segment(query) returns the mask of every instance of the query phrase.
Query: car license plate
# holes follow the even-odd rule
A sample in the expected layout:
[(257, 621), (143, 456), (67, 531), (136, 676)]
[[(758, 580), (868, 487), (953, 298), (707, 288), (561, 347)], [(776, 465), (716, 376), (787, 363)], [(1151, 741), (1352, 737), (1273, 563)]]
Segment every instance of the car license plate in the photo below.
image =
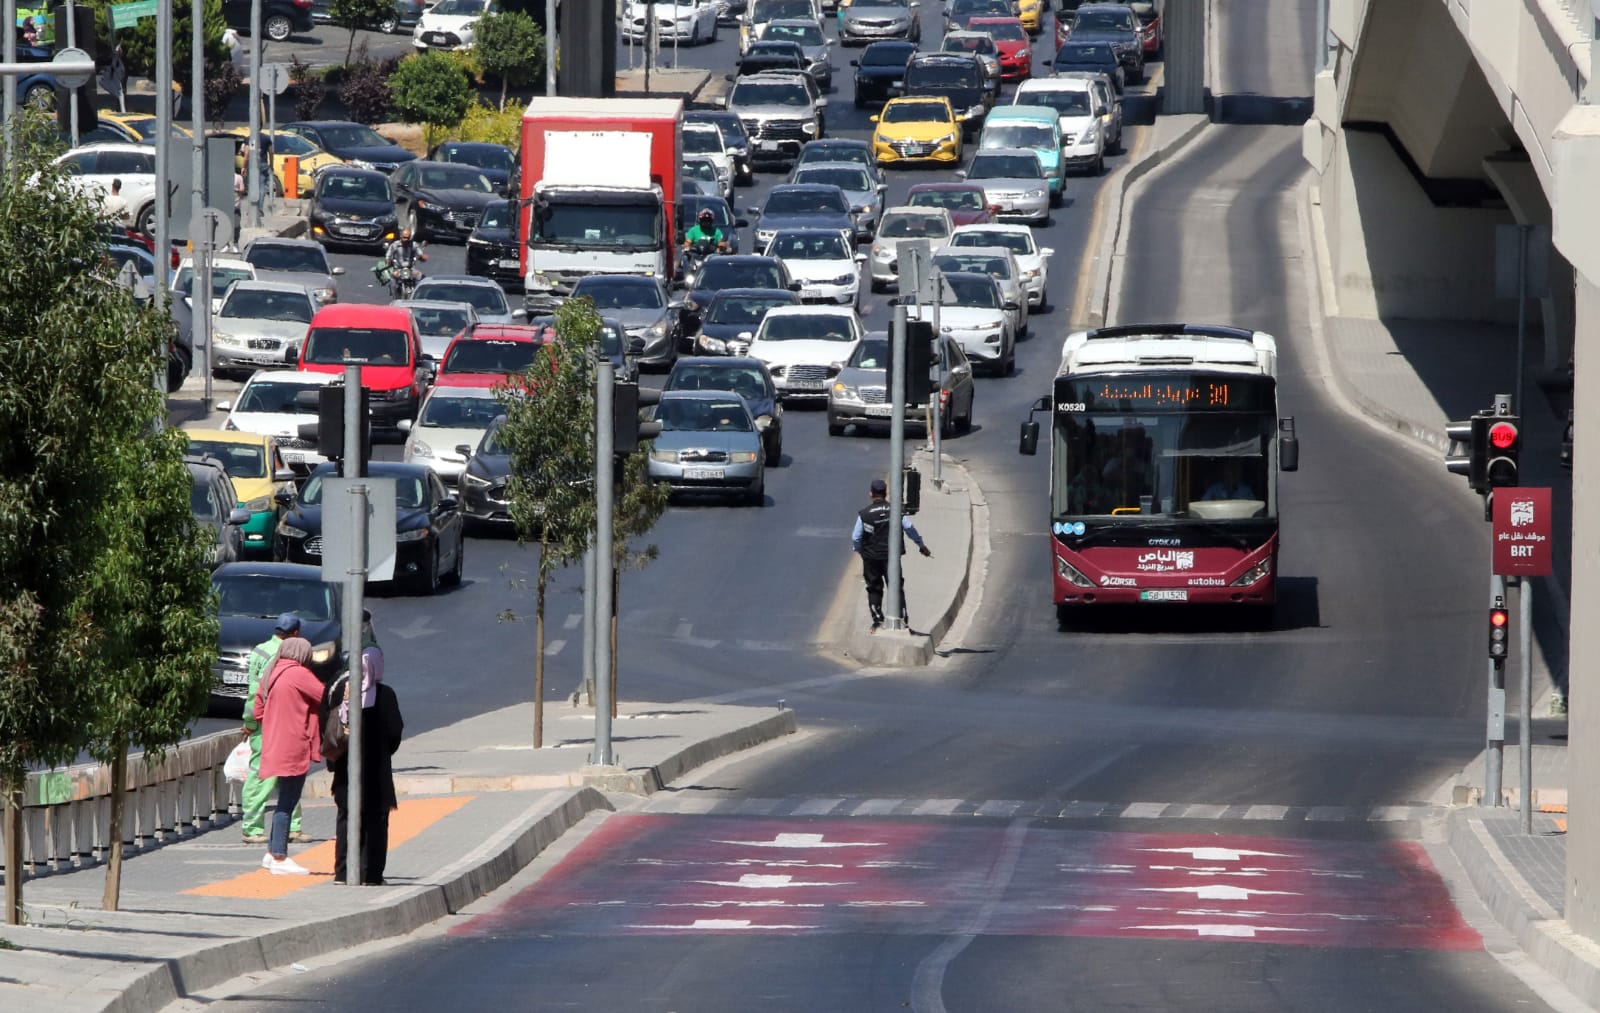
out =
[(766, 151), (778, 151), (781, 147), (779, 142), (775, 140), (764, 139), (757, 142), (759, 150)]
[(685, 469), (685, 478), (692, 480), (713, 480), (725, 478), (725, 470), (721, 468), (696, 467)]
[(893, 405), (871, 405), (864, 408), (864, 414), (869, 417), (881, 417), (886, 418), (892, 416), (893, 409)]
[(284, 451), (283, 455), (287, 463), (296, 464), (304, 463), (306, 456), (302, 453), (291, 451)]
[(815, 299), (823, 297), (823, 292), (817, 288), (803, 288), (800, 294), (802, 299)]
[(1140, 601), (1188, 601), (1187, 589), (1152, 589), (1140, 591)]
[(221, 672), (223, 685), (246, 685), (248, 681), (248, 672), (229, 669)]
[(520, 262), (516, 259), (499, 259), (498, 264), (499, 268), (516, 270), (520, 269)]
[(825, 385), (824, 381), (818, 380), (791, 380), (788, 385), (789, 390), (819, 390), (823, 389)]
[(447, 36), (442, 33), (430, 33), (428, 37), (428, 42), (435, 45), (447, 45)]

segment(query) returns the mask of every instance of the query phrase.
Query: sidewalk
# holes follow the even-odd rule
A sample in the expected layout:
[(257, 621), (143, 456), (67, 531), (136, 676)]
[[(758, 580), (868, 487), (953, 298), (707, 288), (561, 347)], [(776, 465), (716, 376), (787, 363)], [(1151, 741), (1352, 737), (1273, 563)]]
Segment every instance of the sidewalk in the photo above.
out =
[(730, 706), (626, 704), (612, 729), (616, 768), (587, 768), (594, 727), (593, 711), (560, 704), (545, 707), (545, 748), (532, 748), (532, 703), (507, 708), (407, 739), (395, 759), (401, 809), (392, 814), (386, 887), (350, 888), (332, 883), (334, 807), (328, 796), (326, 771), (313, 778), (304, 807), (304, 828), (315, 843), (290, 846), (291, 856), (314, 873), (307, 877), (273, 877), (259, 867), (263, 847), (243, 844), (236, 821), (127, 854), (118, 912), (101, 910), (105, 871), (101, 864), (30, 878), (24, 886), (28, 925), (0, 928), (0, 1008), (58, 1013), (157, 1011), (181, 996), (198, 994), (242, 974), (295, 963), (371, 941), (402, 935), (454, 912), (500, 886), (588, 813), (626, 809), (700, 764), (795, 732), (793, 711)]

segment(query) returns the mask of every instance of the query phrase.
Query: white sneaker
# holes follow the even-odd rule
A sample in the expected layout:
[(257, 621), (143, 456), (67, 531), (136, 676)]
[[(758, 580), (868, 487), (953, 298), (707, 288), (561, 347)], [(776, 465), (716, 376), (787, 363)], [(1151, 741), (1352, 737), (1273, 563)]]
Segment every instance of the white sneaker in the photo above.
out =
[(261, 867), (265, 869), (270, 869), (274, 860), (270, 852), (264, 854), (261, 863)]
[(274, 860), (267, 865), (268, 871), (273, 875), (291, 875), (302, 876), (309, 875), (309, 871), (288, 857), (280, 861)]

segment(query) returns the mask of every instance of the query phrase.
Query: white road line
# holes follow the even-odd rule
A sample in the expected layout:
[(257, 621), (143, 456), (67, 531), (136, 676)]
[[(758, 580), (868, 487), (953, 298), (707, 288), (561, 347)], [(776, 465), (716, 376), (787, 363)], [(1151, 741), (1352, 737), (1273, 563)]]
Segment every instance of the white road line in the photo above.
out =
[(1310, 808), (1306, 816), (1306, 821), (1344, 821), (1350, 812), (1347, 807), (1335, 806), (1319, 806)]
[(1204, 804), (1190, 804), (1179, 815), (1183, 818), (1215, 820), (1222, 817), (1228, 807), (1224, 805)]
[(791, 815), (824, 815), (832, 811), (845, 801), (845, 799), (806, 799), (793, 808)]
[(985, 930), (1002, 901), (1015, 874), (1028, 827), (1027, 820), (1015, 820), (1010, 825), (983, 889), (986, 900), (959, 931), (948, 938), (917, 966), (913, 976), (911, 1002), (912, 1013), (947, 1013), (942, 997), (944, 977), (950, 964)]
[(1024, 803), (1020, 801), (1010, 800), (989, 800), (982, 803), (974, 815), (987, 817), (1000, 816), (1009, 816), (1016, 812)]
[(1283, 820), (1289, 807), (1281, 805), (1251, 805), (1242, 818), (1249, 820)]
[(559, 655), (566, 644), (566, 640), (562, 639), (556, 639), (546, 643), (545, 654), (548, 657), (553, 657)]
[(1156, 803), (1136, 802), (1127, 806), (1119, 815), (1123, 818), (1139, 818), (1146, 819), (1159, 818), (1169, 805), (1168, 803)]
[(854, 814), (860, 816), (868, 816), (887, 815), (900, 805), (904, 803), (906, 799), (868, 799), (855, 809)]
[(574, 629), (580, 626), (582, 622), (582, 614), (570, 614), (565, 619), (563, 623), (563, 628), (569, 630)]
[(963, 800), (957, 799), (931, 799), (923, 802), (914, 809), (913, 814), (918, 816), (949, 815), (961, 804)]
[(1402, 821), (1417, 818), (1417, 808), (1409, 806), (1385, 806), (1372, 808), (1367, 821), (1372, 822)]

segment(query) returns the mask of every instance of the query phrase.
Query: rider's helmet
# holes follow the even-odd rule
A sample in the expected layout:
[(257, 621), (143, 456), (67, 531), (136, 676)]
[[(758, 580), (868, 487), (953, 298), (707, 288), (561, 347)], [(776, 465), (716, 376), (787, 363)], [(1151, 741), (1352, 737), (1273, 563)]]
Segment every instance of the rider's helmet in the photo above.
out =
[(715, 217), (711, 209), (707, 208), (702, 208), (698, 215), (698, 222), (702, 229), (708, 230), (715, 225)]

